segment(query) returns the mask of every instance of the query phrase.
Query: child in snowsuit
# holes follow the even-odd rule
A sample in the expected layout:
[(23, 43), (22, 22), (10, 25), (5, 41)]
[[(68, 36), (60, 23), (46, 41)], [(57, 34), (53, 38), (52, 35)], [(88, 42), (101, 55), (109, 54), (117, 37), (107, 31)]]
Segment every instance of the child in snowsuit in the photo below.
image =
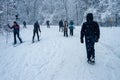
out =
[(85, 35), (85, 39), (86, 47), (87, 55), (88, 61), (87, 59), (88, 63), (92, 63), (93, 62), (94, 64), (95, 60), (95, 51), (94, 46), (96, 41), (97, 43), (100, 37), (100, 33), (99, 26), (97, 22), (93, 21), (93, 14), (92, 13), (88, 13), (86, 17), (87, 22), (83, 23), (81, 31), (81, 36), (80, 39), (82, 44), (84, 42), (83, 39)]
[(69, 25), (70, 35), (73, 36), (74, 24), (72, 20), (71, 20)]

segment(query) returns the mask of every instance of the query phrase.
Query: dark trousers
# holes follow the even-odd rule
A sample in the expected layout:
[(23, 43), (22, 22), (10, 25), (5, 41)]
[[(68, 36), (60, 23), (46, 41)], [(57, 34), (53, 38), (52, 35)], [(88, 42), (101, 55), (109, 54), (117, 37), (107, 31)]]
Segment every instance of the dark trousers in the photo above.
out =
[(59, 24), (59, 31), (60, 33), (61, 26)]
[(50, 26), (51, 25), (47, 24), (47, 28), (50, 28)]
[(68, 37), (68, 32), (66, 31), (64, 31), (64, 36)]
[(17, 42), (16, 37), (17, 36), (21, 44), (22, 42), (22, 40), (19, 35), (19, 32), (14, 32), (14, 44), (18, 43)]
[(96, 43), (90, 40), (86, 40), (86, 46), (87, 56), (88, 60), (92, 59), (90, 58), (95, 59), (95, 53), (94, 44)]
[(26, 28), (26, 25), (22, 26), (25, 28)]
[(73, 36), (73, 29), (70, 29), (70, 35)]
[(38, 42), (39, 40), (39, 35), (38, 31), (33, 31), (33, 36), (32, 40), (34, 43), (34, 39), (36, 33), (37, 34)]

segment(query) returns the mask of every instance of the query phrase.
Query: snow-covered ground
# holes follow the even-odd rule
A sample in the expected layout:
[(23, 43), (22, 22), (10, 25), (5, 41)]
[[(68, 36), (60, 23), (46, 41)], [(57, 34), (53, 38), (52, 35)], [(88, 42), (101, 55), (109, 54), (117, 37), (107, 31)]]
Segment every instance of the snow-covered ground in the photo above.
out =
[(33, 44), (31, 43), (32, 41), (32, 37), (33, 33), (32, 30), (32, 26), (28, 26), (27, 29), (21, 29), (21, 36), (24, 42), (24, 43), (19, 45), (15, 47), (12, 45), (13, 41), (13, 35), (14, 34), (10, 33), (8, 39), (8, 43), (6, 43), (6, 37), (0, 35), (0, 80), (119, 80), (120, 78), (120, 39), (119, 41), (120, 37), (119, 38), (120, 32), (120, 28), (104, 28), (102, 27), (100, 28), (101, 32), (101, 37), (99, 43), (95, 44), (96, 54), (96, 63), (95, 65), (91, 65), (86, 62), (86, 53), (85, 44), (81, 44), (80, 41), (80, 27), (77, 27), (74, 32), (75, 32), (73, 37), (69, 36), (68, 38), (64, 37), (63, 38), (63, 33), (58, 31), (58, 27), (57, 26), (53, 26), (49, 29), (45, 26), (41, 26), (42, 33), (41, 35), (41, 39), (40, 41)]

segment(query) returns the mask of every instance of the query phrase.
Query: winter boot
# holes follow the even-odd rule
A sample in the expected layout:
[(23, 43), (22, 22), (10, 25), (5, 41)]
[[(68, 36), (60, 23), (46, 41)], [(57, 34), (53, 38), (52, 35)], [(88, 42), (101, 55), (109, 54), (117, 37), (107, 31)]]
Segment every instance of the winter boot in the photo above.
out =
[(95, 63), (95, 58), (92, 58), (91, 61), (93, 63)]
[(91, 64), (91, 60), (89, 59), (86, 61), (90, 64)]

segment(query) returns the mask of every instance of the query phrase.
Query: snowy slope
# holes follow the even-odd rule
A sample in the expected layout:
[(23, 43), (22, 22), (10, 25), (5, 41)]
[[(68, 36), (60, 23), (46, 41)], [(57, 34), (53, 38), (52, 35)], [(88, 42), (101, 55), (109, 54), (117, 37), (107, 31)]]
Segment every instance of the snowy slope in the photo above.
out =
[(96, 51), (96, 63), (95, 65), (91, 65), (86, 62), (86, 52), (85, 45), (80, 43), (80, 39), (79, 41), (80, 35), (80, 27), (75, 28), (75, 33), (73, 37), (69, 36), (68, 38), (64, 37), (63, 38), (63, 33), (59, 32), (58, 33), (58, 28), (57, 26), (53, 26), (49, 29), (45, 27), (47, 26), (42, 26), (42, 31), (41, 38), (40, 42), (37, 42), (33, 44), (31, 43), (32, 37), (32, 26), (28, 26), (28, 28), (26, 29), (21, 29), (21, 36), (24, 41), (24, 43), (15, 47), (12, 44), (13, 40), (12, 35), (13, 37), (12, 32), (10, 35), (8, 39), (9, 40), (7, 44), (5, 42), (6, 37), (0, 36), (1, 41), (0, 42), (0, 80), (119, 80), (120, 78), (120, 73), (119, 75), (120, 67), (120, 39), (119, 41), (120, 28), (101, 28), (101, 38), (99, 42), (95, 45)]

